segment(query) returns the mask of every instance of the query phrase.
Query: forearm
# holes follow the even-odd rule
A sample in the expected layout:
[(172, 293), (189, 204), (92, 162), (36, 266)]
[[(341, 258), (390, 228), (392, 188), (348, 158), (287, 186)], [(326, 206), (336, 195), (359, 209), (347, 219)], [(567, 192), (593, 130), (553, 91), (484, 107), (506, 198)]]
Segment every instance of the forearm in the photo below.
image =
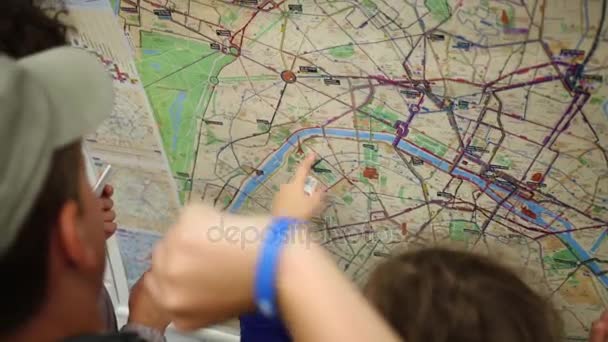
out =
[(339, 271), (332, 260), (317, 246), (308, 246), (289, 244), (285, 247), (279, 267), (277, 284), (278, 290), (278, 297), (281, 314), (296, 341), (400, 341), (397, 336), (365, 299), (355, 286)]
[[(220, 214), (215, 209), (203, 206), (191, 206), (184, 211), (176, 225), (155, 248), (152, 270), (148, 279), (149, 287), (170, 314), (173, 322), (178, 329), (191, 330), (219, 322), (240, 313), (249, 312), (255, 308), (254, 299), (256, 268), (262, 253), (264, 232), (271, 223), (270, 217), (241, 217), (224, 213)], [(295, 339), (301, 341), (398, 341), (397, 337), (363, 297), (319, 246), (310, 246), (296, 238), (287, 240), (280, 253), (275, 281), (279, 312)]]

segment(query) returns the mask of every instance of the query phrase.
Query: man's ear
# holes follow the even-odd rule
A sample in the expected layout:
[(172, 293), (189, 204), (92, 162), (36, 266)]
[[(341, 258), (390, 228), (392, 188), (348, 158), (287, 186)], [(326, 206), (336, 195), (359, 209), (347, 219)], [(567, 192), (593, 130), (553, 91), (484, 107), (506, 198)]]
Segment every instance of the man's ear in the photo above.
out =
[(94, 268), (96, 264), (95, 252), (85, 235), (85, 231), (81, 227), (82, 222), (78, 205), (75, 201), (69, 199), (60, 210), (57, 225), (58, 223), (57, 231), (59, 243), (62, 252), (69, 263), (79, 268)]

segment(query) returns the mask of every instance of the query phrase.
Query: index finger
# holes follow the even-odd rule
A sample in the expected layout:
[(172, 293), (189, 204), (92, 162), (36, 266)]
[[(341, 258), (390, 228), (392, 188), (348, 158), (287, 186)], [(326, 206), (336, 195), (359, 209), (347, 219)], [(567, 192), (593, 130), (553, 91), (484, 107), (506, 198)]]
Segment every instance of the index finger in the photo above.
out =
[(311, 168), (314, 163), (316, 158), (315, 154), (309, 154), (300, 164), (297, 169), (295, 174), (292, 180), (292, 183), (299, 184), (303, 186), (304, 186), (307, 177)]

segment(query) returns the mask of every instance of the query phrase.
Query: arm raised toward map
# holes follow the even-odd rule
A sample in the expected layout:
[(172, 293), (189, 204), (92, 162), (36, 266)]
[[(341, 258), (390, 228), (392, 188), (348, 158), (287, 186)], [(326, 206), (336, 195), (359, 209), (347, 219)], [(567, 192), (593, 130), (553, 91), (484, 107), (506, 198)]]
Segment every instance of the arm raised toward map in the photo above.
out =
[[(221, 213), (212, 208), (204, 206), (189, 206), (182, 213), (177, 223), (155, 249), (152, 270), (149, 275), (148, 285), (164, 307), (169, 311), (175, 325), (181, 329), (190, 330), (220, 322), (243, 313), (253, 311), (255, 307), (254, 292), (257, 262), (263, 248), (264, 233), (273, 220), (269, 217), (245, 217)], [(295, 340), (308, 341), (332, 341), (337, 340), (360, 341), (399, 341), (398, 337), (367, 302), (357, 289), (336, 266), (323, 249), (307, 240), (296, 237), (284, 242), (276, 271), (275, 285), (279, 310)], [(272, 214), (300, 219), (310, 219), (322, 205), (322, 190), (318, 190), (311, 196), (304, 195), (304, 184), (314, 158), (307, 158), (300, 166), (293, 180), (282, 187), (275, 201)]]

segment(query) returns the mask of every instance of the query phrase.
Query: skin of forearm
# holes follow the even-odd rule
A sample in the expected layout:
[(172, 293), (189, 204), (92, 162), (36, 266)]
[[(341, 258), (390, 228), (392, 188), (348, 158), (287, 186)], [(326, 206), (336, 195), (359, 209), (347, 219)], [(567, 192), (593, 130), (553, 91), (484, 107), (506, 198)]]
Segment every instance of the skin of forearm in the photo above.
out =
[[(255, 273), (261, 250), (263, 233), (271, 223), (271, 217), (245, 217), (218, 213), (211, 208), (195, 207), (185, 214), (180, 224), (193, 228), (179, 230), (169, 234), (155, 252), (154, 263), (158, 274), (152, 273), (152, 285), (156, 276), (163, 280), (157, 283), (165, 287), (165, 291), (160, 293), (171, 312), (174, 324), (180, 329), (189, 330), (219, 322), (232, 317), (235, 312), (249, 312), (255, 308), (253, 295)], [(303, 239), (301, 234), (294, 239), (286, 240), (279, 257), (276, 282), (279, 312), (296, 341), (398, 341), (397, 337), (368, 303), (358, 290), (336, 266), (334, 262), (320, 246), (308, 243), (310, 237)], [(212, 279), (206, 279), (208, 274), (232, 274), (229, 280), (216, 281), (212, 286), (222, 286), (221, 290), (210, 287), (212, 297), (201, 295), (198, 282), (205, 282), (208, 287)], [(194, 265), (203, 269), (199, 274), (186, 271)], [(224, 263), (208, 262), (219, 255), (226, 259)], [(219, 237), (213, 227), (222, 227), (223, 232)], [(215, 297), (219, 292), (224, 292), (225, 296)], [(203, 223), (207, 229), (199, 229)], [(217, 240), (210, 242), (210, 236)], [(168, 265), (173, 265), (170, 273)]]
[(277, 284), (279, 305), (282, 316), (296, 341), (399, 341), (398, 337), (369, 304), (356, 287), (338, 270), (333, 261), (320, 247), (315, 245), (310, 246), (294, 243), (285, 246), (279, 265)]

